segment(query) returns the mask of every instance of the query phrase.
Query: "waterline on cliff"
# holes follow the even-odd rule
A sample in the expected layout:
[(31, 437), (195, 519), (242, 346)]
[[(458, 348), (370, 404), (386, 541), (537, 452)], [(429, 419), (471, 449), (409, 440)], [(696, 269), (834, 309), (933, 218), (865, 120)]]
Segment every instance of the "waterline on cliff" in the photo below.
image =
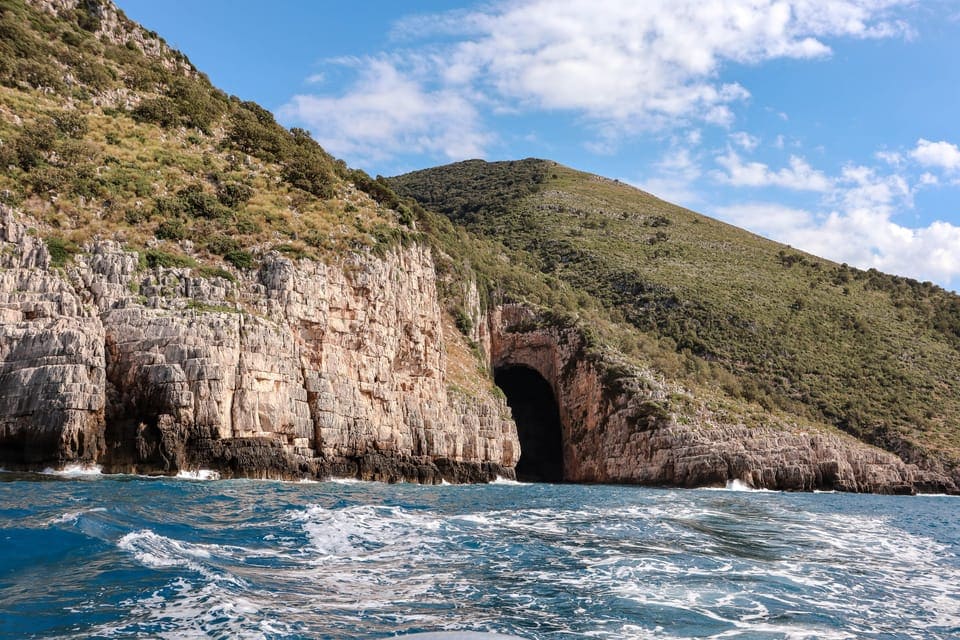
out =
[(210, 481), (211, 480), (219, 480), (221, 477), (220, 473), (214, 470), (206, 469), (199, 469), (195, 470), (182, 470), (177, 473), (176, 478), (180, 479)]
[(46, 467), (41, 473), (45, 475), (54, 475), (74, 477), (77, 476), (103, 476), (102, 467), (99, 465), (81, 464), (69, 464), (59, 468)]

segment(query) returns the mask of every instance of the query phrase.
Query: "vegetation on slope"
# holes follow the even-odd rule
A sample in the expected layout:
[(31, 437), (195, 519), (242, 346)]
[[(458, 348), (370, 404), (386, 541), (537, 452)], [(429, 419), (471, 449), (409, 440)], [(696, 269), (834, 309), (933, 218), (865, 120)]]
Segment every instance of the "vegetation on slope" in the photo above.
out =
[(442, 212), (463, 228), (499, 240), (522, 261), (568, 285), (580, 298), (596, 300), (609, 317), (632, 326), (617, 339), (621, 349), (653, 361), (667, 376), (720, 387), (730, 396), (831, 424), (912, 460), (940, 458), (954, 467), (960, 456), (960, 298), (933, 285), (831, 263), (670, 204), (624, 184), (577, 172), (550, 162), (531, 159), (499, 163), (469, 161), (399, 176), (389, 181), (400, 194), (415, 197), (424, 207)]
[(181, 54), (170, 49), (155, 35), (130, 22), (111, 4), (89, 0), (58, 13), (21, 0), (0, 0), (0, 183), (0, 200), (29, 210), (46, 234), (80, 245), (94, 237), (119, 240), (133, 247), (156, 245), (174, 255), (185, 251), (201, 259), (222, 259), (240, 269), (253, 267), (257, 253), (275, 248), (296, 257), (329, 257), (345, 250), (382, 249), (412, 238), (412, 215), (384, 185), (332, 158), (301, 129), (286, 130), (263, 108), (217, 91)]

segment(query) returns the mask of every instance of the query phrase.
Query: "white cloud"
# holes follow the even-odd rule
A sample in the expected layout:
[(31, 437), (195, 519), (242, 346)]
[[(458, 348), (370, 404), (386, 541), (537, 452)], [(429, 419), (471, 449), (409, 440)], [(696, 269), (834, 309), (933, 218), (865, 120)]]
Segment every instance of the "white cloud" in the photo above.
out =
[(912, 208), (912, 191), (903, 177), (898, 175), (882, 175), (870, 168), (854, 166), (845, 168), (840, 176), (835, 179), (835, 188), (825, 199), (832, 206), (826, 214), (769, 203), (751, 202), (718, 208), (715, 212), (721, 218), (755, 232), (838, 262), (845, 262), (861, 268), (876, 268), (882, 271), (949, 284), (960, 276), (960, 253), (955, 250), (960, 244), (960, 227), (944, 221), (936, 221), (924, 227), (912, 228), (899, 224), (893, 219), (897, 213)]
[[(484, 145), (479, 109), (495, 113), (521, 113), (539, 110), (567, 112), (583, 118), (607, 139), (600, 146), (641, 131), (702, 124), (729, 127), (734, 120), (734, 107), (751, 96), (747, 88), (721, 78), (722, 68), (731, 63), (756, 65), (776, 58), (813, 59), (830, 56), (829, 38), (877, 38), (908, 34), (892, 10), (913, 0), (567, 0), (496, 1), (480, 10), (451, 12), (408, 18), (394, 27), (394, 41), (410, 42), (412, 48), (359, 60), (361, 78), (338, 96), (296, 96), (283, 110), (314, 128), (317, 138), (335, 143), (331, 151), (387, 155), (416, 150), (452, 157), (478, 154)], [(445, 125), (464, 115), (467, 134), (459, 141)], [(401, 92), (398, 105), (388, 99), (389, 82)], [(617, 129), (616, 137), (604, 132)]]
[(491, 137), (482, 131), (476, 107), (461, 94), (444, 89), (430, 90), (398, 70), (389, 60), (370, 61), (359, 79), (349, 92), (341, 97), (298, 95), (280, 109), (280, 115), (306, 124), (313, 132), (318, 142), (335, 155), (372, 161), (412, 152), (433, 154), (452, 159), (482, 157)]
[(898, 152), (886, 151), (879, 151), (875, 153), (876, 158), (880, 159), (890, 165), (895, 167), (899, 166), (903, 163), (904, 159), (902, 154)]
[(778, 187), (796, 190), (824, 192), (831, 188), (832, 182), (824, 173), (811, 167), (804, 159), (797, 156), (791, 156), (788, 166), (775, 171), (770, 169), (768, 165), (760, 162), (744, 162), (734, 150), (728, 150), (726, 154), (716, 158), (717, 163), (726, 171), (716, 171), (711, 174), (719, 182), (733, 186), (758, 187)]
[(599, 119), (611, 119), (635, 124), (683, 117), (724, 123), (730, 120), (729, 105), (748, 97), (748, 91), (740, 85), (718, 81), (718, 70), (727, 62), (754, 64), (777, 58), (819, 58), (832, 53), (822, 38), (838, 36), (885, 37), (902, 30), (896, 23), (885, 19), (885, 11), (901, 1), (839, 0), (818, 3), (813, 0), (733, 0), (704, 2), (700, 0), (608, 0), (600, 3), (586, 0), (530, 0), (519, 3), (502, 3), (491, 11), (457, 18), (468, 25), (464, 30), (474, 38), (458, 47), (452, 63), (473, 69), (502, 95), (540, 108), (575, 110)]
[[(674, 140), (671, 148), (654, 166), (656, 173), (652, 176), (641, 181), (625, 181), (637, 187), (668, 201), (682, 205), (691, 206), (702, 201), (695, 187), (695, 183), (702, 176), (702, 171), (698, 162), (690, 149), (678, 145), (678, 141)], [(689, 135), (685, 138), (689, 142)]]
[(754, 150), (759, 146), (760, 142), (759, 138), (743, 131), (739, 131), (729, 135), (731, 142), (749, 152)]
[(960, 149), (957, 145), (945, 141), (933, 142), (921, 138), (914, 149), (910, 152), (910, 156), (923, 166), (940, 168), (949, 171), (960, 170)]
[(798, 229), (808, 228), (814, 224), (814, 214), (804, 210), (771, 203), (750, 202), (731, 206), (721, 207), (715, 211), (719, 217), (733, 224), (774, 239), (781, 239), (789, 236)]

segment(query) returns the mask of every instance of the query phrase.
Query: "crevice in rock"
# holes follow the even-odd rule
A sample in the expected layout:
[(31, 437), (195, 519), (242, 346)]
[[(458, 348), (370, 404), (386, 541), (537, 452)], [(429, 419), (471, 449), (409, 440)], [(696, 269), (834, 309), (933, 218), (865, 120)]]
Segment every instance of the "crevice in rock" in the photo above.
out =
[(520, 442), (521, 454), (516, 466), (517, 480), (531, 482), (560, 482), (564, 480), (562, 426), (557, 402), (550, 384), (536, 370), (523, 366), (505, 366), (495, 370), (495, 382), (505, 394), (516, 424)]

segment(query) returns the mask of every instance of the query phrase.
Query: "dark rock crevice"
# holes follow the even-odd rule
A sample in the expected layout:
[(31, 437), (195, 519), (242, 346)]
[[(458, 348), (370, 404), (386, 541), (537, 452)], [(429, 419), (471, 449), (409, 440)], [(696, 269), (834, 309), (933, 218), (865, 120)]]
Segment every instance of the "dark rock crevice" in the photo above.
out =
[(521, 454), (516, 466), (516, 475), (519, 480), (533, 482), (560, 482), (564, 480), (563, 463), (562, 430), (559, 408), (550, 384), (535, 370), (522, 366), (499, 367), (495, 373), (495, 382), (503, 391), (511, 408), (520, 440)]

